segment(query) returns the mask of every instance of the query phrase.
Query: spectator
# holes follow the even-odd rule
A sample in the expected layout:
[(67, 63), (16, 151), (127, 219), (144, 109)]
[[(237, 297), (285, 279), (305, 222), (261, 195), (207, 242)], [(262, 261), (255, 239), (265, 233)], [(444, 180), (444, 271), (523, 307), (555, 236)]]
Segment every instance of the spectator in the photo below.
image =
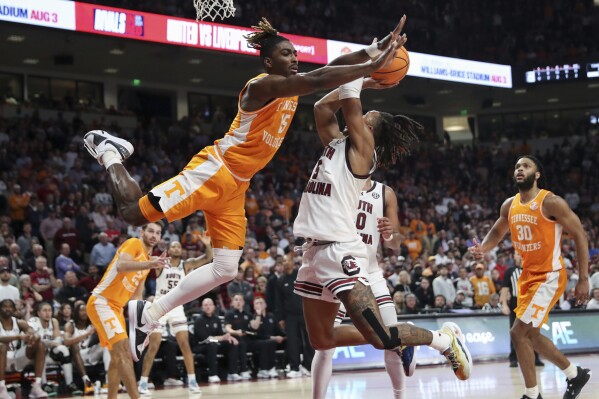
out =
[(438, 271), (440, 275), (433, 280), (433, 291), (436, 296), (442, 295), (445, 299), (445, 303), (451, 307), (455, 299), (456, 294), (456, 290), (453, 284), (453, 282), (448, 276), (449, 271), (447, 264), (440, 264)]
[(491, 279), (495, 288), (496, 293), (497, 292), (501, 292), (500, 291), (502, 287), (503, 281), (500, 277), (501, 275), (496, 266), (491, 272)]
[(16, 275), (12, 273), (12, 271), (10, 268), (8, 258), (4, 257), (5, 256), (0, 256), (0, 269), (8, 268), (9, 270), (9, 284), (17, 288), (18, 288), (18, 279)]
[(9, 264), (11, 271), (18, 275), (22, 273), (24, 264), (24, 260), (21, 255), (21, 250), (18, 244), (12, 243), (9, 247), (9, 254), (8, 258)]
[(179, 235), (176, 230), (176, 226), (172, 223), (168, 223), (167, 231), (162, 235), (162, 238), (168, 246), (171, 242), (175, 242), (176, 241), (180, 243), (181, 239)]
[(273, 309), (277, 309), (276, 300), (276, 293), (278, 281), (279, 278), (284, 275), (284, 271), (285, 269), (284, 264), (284, 260), (282, 257), (277, 259), (275, 265), (271, 268), (271, 272), (268, 277), (268, 280), (266, 290), (266, 298), (267, 306)]
[(407, 247), (409, 255), (412, 260), (418, 259), (422, 251), (422, 243), (420, 239), (415, 237), (415, 233), (411, 230), (408, 234), (408, 239), (405, 240), (403, 244)]
[(60, 280), (64, 280), (65, 274), (69, 271), (77, 272), (81, 272), (81, 267), (77, 264), (74, 261), (70, 256), (70, 247), (68, 243), (63, 243), (60, 248), (60, 254), (57, 258), (55, 262), (56, 277)]
[(254, 313), (249, 321), (249, 327), (247, 335), (241, 338), (246, 340), (247, 346), (247, 350), (258, 356), (258, 369), (257, 378), (261, 379), (276, 378), (278, 375), (275, 368), (275, 352), (278, 344), (282, 344), (285, 338), (281, 332), (274, 316), (272, 313), (267, 312), (266, 303), (263, 298), (255, 298), (253, 302), (254, 308)]
[(116, 253), (115, 245), (108, 241), (108, 235), (102, 232), (98, 235), (99, 241), (98, 243), (94, 245), (92, 251), (91, 250), (90, 264), (97, 266), (101, 270), (105, 270), (108, 265)]
[(55, 207), (51, 205), (52, 206), (48, 206), (48, 216), (41, 221), (40, 228), (40, 234), (44, 242), (44, 246), (47, 253), (49, 261), (53, 261), (56, 253), (53, 240), (56, 233), (63, 225), (63, 221), (57, 217), (57, 215)]
[(63, 287), (59, 290), (57, 296), (57, 300), (62, 303), (68, 302), (72, 306), (74, 306), (74, 303), (79, 300), (87, 301), (89, 294), (83, 287), (79, 285), (79, 282), (76, 275), (74, 271), (67, 271), (65, 274)]
[[(235, 293), (231, 298), (231, 308), (225, 313), (225, 332), (234, 337), (239, 341), (239, 369), (242, 371), (239, 374), (242, 380), (247, 380), (251, 379), (251, 374), (248, 368), (246, 351), (247, 353), (247, 338), (245, 338), (249, 329), (249, 321), (253, 316), (245, 310), (245, 305), (244, 296), (240, 293)], [(238, 277), (241, 273), (241, 268), (238, 275)]]
[(406, 313), (405, 293), (401, 291), (395, 291), (393, 295), (393, 300), (395, 308), (397, 314), (402, 314)]
[(266, 294), (267, 282), (268, 282), (267, 278), (263, 275), (259, 275), (259, 276), (256, 280), (256, 284), (254, 288), (254, 298), (260, 297), (265, 299), (266, 301)]
[(72, 304), (64, 302), (65, 303), (61, 303), (60, 307), (56, 316), (57, 322), (58, 320), (59, 327), (61, 331), (65, 331), (64, 330), (65, 325), (73, 320), (72, 308)]
[(32, 286), (31, 278), (28, 274), (24, 274), (19, 276), (20, 295), (20, 299), (25, 302), (29, 302), (32, 306), (36, 303), (41, 302), (43, 299), (41, 295), (36, 291), (35, 291)]
[(59, 284), (55, 277), (52, 269), (48, 267), (47, 260), (44, 256), (40, 256), (36, 258), (35, 264), (36, 266), (36, 271), (30, 274), (34, 291), (35, 290), (42, 295), (44, 301), (51, 302), (54, 297), (54, 288), (58, 288)]
[(82, 248), (80, 238), (77, 229), (73, 227), (71, 218), (65, 217), (63, 220), (62, 227), (57, 230), (54, 236), (53, 242), (54, 248), (57, 252), (61, 252), (61, 247), (63, 243), (67, 243), (73, 253), (73, 257), (80, 260), (82, 255), (81, 250)]
[(456, 293), (456, 297), (453, 304), (452, 309), (467, 309), (471, 307), (465, 303), (466, 299), (466, 296), (464, 292), (465, 291), (459, 290)]
[(99, 275), (99, 271), (98, 266), (94, 265), (90, 265), (88, 268), (87, 275), (79, 280), (79, 285), (83, 287), (90, 294), (100, 281), (102, 276)]
[(599, 288), (594, 288), (591, 294), (591, 298), (587, 304), (586, 309), (589, 310), (599, 310)]
[(229, 334), (224, 332), (222, 321), (215, 312), (215, 308), (214, 301), (210, 298), (205, 298), (202, 302), (202, 311), (200, 316), (194, 322), (194, 333), (190, 335), (191, 347), (193, 353), (200, 353), (205, 355), (209, 374), (208, 383), (217, 383), (221, 381), (218, 372), (217, 355), (219, 352), (224, 354), (228, 360), (228, 373), (227, 380), (233, 382), (242, 380), (239, 374), (239, 360), (240, 356), (238, 339)]
[(411, 283), (411, 279), (410, 274), (406, 271), (405, 270), (401, 270), (398, 276), (399, 276), (397, 284), (394, 287), (394, 291), (399, 291), (404, 293), (405, 294), (412, 292)]
[(3, 301), (5, 299), (9, 299), (16, 303), (20, 300), (20, 293), (18, 289), (14, 286), (10, 284), (11, 274), (10, 269), (6, 266), (0, 266), (0, 301)]
[[(422, 308), (428, 308), (434, 306), (434, 293), (429, 280), (425, 277), (426, 278), (422, 278), (420, 285), (414, 292), (419, 302), (419, 306)], [(431, 269), (426, 269), (429, 271)]]
[(469, 308), (473, 306), (473, 302), (474, 292), (472, 284), (468, 276), (468, 270), (464, 267), (460, 267), (458, 273), (458, 277), (455, 281), (457, 291), (462, 291), (465, 297), (462, 303), (463, 306)]
[(42, 244), (37, 243), (33, 243), (30, 253), (25, 254), (25, 259), (22, 272), (28, 274), (33, 273), (36, 269), (36, 259), (41, 256), (45, 256)]
[(470, 278), (470, 281), (473, 287), (474, 291), (474, 306), (479, 309), (483, 307), (487, 303), (490, 301), (490, 296), (496, 292), (495, 287), (493, 283), (489, 277), (484, 274), (485, 270), (485, 266), (481, 263), (477, 263), (475, 266), (475, 275)]
[(17, 232), (20, 232), (25, 220), (25, 211), (29, 203), (31, 197), (31, 193), (21, 193), (21, 186), (18, 184), (14, 184), (11, 192), (8, 196), (9, 215), (13, 225), (13, 229)]
[(419, 314), (421, 309), (418, 306), (418, 300), (415, 294), (410, 293), (405, 296), (405, 314)]
[(245, 305), (246, 302), (251, 302), (253, 299), (253, 290), (251, 286), (244, 278), (244, 273), (242, 268), (240, 267), (237, 274), (235, 278), (228, 283), (227, 288), (229, 298), (233, 298), (235, 294), (239, 294), (243, 295), (245, 310), (249, 312), (249, 305)]
[(490, 296), (489, 302), (485, 303), (482, 308), (483, 312), (497, 313), (501, 313), (502, 311), (502, 306), (500, 303), (499, 298), (499, 294), (495, 293)]
[(575, 271), (571, 263), (566, 267), (567, 279), (567, 281), (565, 293), (569, 293), (571, 290), (575, 288), (578, 282), (579, 278), (578, 274)]
[(20, 253), (23, 255), (27, 254), (31, 250), (33, 243), (34, 239), (39, 240), (32, 232), (32, 226), (30, 222), (25, 222), (23, 225), (22, 234), (18, 237), (17, 242), (20, 248)]
[(436, 309), (438, 313), (446, 313), (450, 310), (448, 310), (447, 301), (444, 295), (436, 295), (434, 301), (434, 309)]

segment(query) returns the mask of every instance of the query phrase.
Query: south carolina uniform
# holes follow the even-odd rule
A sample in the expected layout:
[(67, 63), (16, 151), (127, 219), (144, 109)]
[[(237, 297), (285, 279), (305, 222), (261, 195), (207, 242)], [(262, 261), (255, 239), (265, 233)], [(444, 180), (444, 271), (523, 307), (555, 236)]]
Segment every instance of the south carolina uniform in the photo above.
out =
[(142, 241), (137, 238), (130, 238), (120, 246), (101, 280), (93, 291), (87, 303), (86, 309), (90, 320), (96, 329), (101, 345), (110, 350), (115, 343), (123, 339), (127, 339), (123, 309), (140, 284), (145, 282), (149, 269), (129, 272), (118, 272), (117, 267), (121, 253), (127, 253), (136, 261), (149, 261), (149, 254), (145, 252)]
[[(377, 254), (382, 235), (378, 231), (378, 219), (385, 216), (385, 185), (376, 181), (372, 181), (372, 186), (366, 191), (361, 191), (356, 218), (356, 228), (359, 235), (366, 246), (368, 253), (368, 258), (367, 277), (379, 308), (390, 307), (394, 307), (387, 283), (382, 270), (378, 263)], [(336, 319), (339, 324), (346, 315), (345, 306), (341, 303)]]
[[(160, 274), (156, 279), (156, 287), (155, 300), (166, 294), (178, 285), (181, 280), (185, 277), (184, 264), (185, 261), (181, 261), (177, 267), (163, 268)], [(159, 319), (161, 326), (151, 333), (163, 333), (166, 325), (168, 322), (171, 334), (176, 335), (179, 331), (188, 331), (187, 319), (183, 306), (177, 306)]]
[(294, 292), (301, 296), (315, 298), (331, 302), (340, 303), (336, 296), (339, 292), (352, 289), (357, 280), (368, 285), (367, 272), (369, 260), (366, 245), (357, 233), (355, 224), (360, 194), (368, 175), (354, 175), (346, 155), (350, 147), (350, 138), (334, 139), (325, 147), (321, 156), (302, 195), (297, 218), (294, 223), (294, 235), (306, 239), (302, 261), (294, 287)]
[[(32, 360), (26, 356), (26, 345), (20, 340), (13, 340), (7, 344), (7, 366), (6, 364), (7, 371), (12, 371), (21, 372), (27, 365), (32, 364)], [(18, 336), (22, 333), (18, 325), (16, 317), (11, 317), (12, 324), (12, 328), (6, 330), (0, 322), (0, 336), (6, 337), (7, 336)]]
[(516, 316), (526, 324), (531, 323), (534, 327), (538, 327), (547, 322), (549, 312), (565, 291), (567, 280), (567, 276), (561, 254), (561, 247), (562, 225), (544, 216), (542, 209), (545, 198), (552, 193), (546, 190), (540, 190), (536, 197), (527, 203), (523, 204), (519, 194), (515, 195), (509, 210), (509, 222), (511, 237), (514, 248), (522, 257), (522, 273), (519, 279), (519, 291)]
[[(245, 194), (252, 176), (264, 167), (272, 158), (280, 146), (288, 130), (296, 110), (298, 97), (276, 98), (257, 111), (247, 112), (241, 108), (241, 98), (250, 83), (265, 76), (261, 74), (248, 81), (239, 95), (238, 112), (227, 134), (222, 138), (195, 155), (180, 174), (153, 188), (150, 193), (139, 200), (140, 209), (146, 219), (152, 222), (165, 217), (170, 221), (180, 219), (200, 209), (204, 212), (209, 233), (213, 240), (232, 243), (242, 247), (245, 243), (246, 222), (244, 205), (245, 201)], [(153, 201), (158, 204), (162, 212), (152, 205)]]
[[(93, 335), (88, 336), (77, 344), (79, 347), (79, 352), (85, 366), (93, 366), (97, 364), (103, 357), (103, 352), (104, 350), (98, 342), (97, 340), (95, 344), (91, 345)], [(87, 325), (84, 329), (79, 329), (75, 323), (71, 321), (73, 328), (73, 332), (72, 337), (75, 338), (87, 335), (89, 331), (93, 328), (92, 324)]]

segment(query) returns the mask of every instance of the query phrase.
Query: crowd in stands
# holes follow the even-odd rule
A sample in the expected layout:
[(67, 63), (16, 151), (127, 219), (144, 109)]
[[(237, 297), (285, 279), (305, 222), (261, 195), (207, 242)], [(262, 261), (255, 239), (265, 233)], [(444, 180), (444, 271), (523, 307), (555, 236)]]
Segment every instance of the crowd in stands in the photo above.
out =
[[(489, 2), (473, 0), (454, 0), (441, 2), (432, 0), (412, 0), (399, 3), (395, 1), (385, 0), (377, 2), (375, 7), (370, 7), (363, 3), (338, 0), (326, 1), (305, 0), (246, 2), (232, 0), (236, 9), (235, 17), (225, 20), (225, 23), (248, 27), (254, 25), (264, 16), (278, 29), (283, 32), (365, 44), (370, 43), (374, 35), (383, 35), (385, 30), (391, 30), (403, 12), (409, 17), (406, 30), (410, 38), (408, 48), (413, 51), (513, 65), (526, 65), (535, 66), (556, 63), (595, 61), (599, 53), (599, 44), (595, 38), (599, 37), (599, 8), (593, 0), (535, 0), (519, 2), (496, 0)], [(196, 16), (192, 1), (91, 0), (92, 3), (182, 17), (190, 19)], [(202, 0), (203, 3), (214, 3), (216, 0)]]
[[(39, 310), (49, 304), (60, 325), (64, 327), (100, 279), (119, 245), (129, 237), (138, 235), (140, 230), (126, 224), (118, 214), (106, 183), (106, 170), (86, 154), (81, 142), (85, 131), (106, 127), (133, 142), (136, 152), (125, 164), (144, 192), (180, 171), (194, 153), (215, 137), (227, 128), (220, 118), (212, 124), (193, 118), (182, 118), (165, 131), (151, 123), (129, 131), (118, 126), (57, 119), (42, 120), (35, 115), (0, 119), (0, 299), (12, 299), (21, 318), (40, 317)], [(509, 148), (423, 142), (421, 148), (394, 169), (375, 172), (374, 179), (386, 183), (397, 192), (403, 241), (400, 252), (381, 251), (379, 261), (385, 272), (398, 314), (439, 313), (460, 309), (489, 312), (501, 311), (498, 295), (505, 271), (514, 264), (513, 251), (509, 237), (480, 263), (473, 260), (466, 251), (475, 238), (482, 239), (497, 217), (501, 202), (515, 192), (511, 179), (512, 167), (517, 155), (534, 152), (529, 144), (515, 144)], [(291, 231), (301, 195), (320, 149), (315, 132), (309, 131), (311, 124), (297, 122), (272, 162), (253, 178), (246, 200), (247, 238), (237, 278), (185, 306), (193, 330), (191, 346), (210, 363), (209, 377), (218, 377), (211, 361), (219, 351), (229, 360), (225, 374), (230, 381), (247, 378), (253, 371), (261, 378), (274, 377), (274, 356), (258, 357), (253, 363), (245, 357), (247, 352), (268, 353), (285, 348), (285, 316), (301, 313), (289, 297), (282, 303), (281, 281), (292, 278), (302, 259), (292, 249), (299, 243)], [(576, 140), (564, 138), (563, 143), (537, 155), (544, 161), (546, 186), (564, 198), (581, 219), (589, 238), (592, 300), (588, 308), (597, 308), (599, 297), (599, 175), (595, 172), (599, 167), (599, 136), (589, 134)], [(168, 224), (155, 251), (160, 255), (173, 240), (182, 243), (184, 258), (200, 256), (206, 249), (199, 238), (205, 227), (204, 215), (200, 210), (188, 218)], [(563, 309), (579, 308), (572, 296), (577, 279), (577, 260), (572, 240), (565, 235), (561, 248), (568, 271), (568, 290), (558, 305)], [(311, 356), (307, 343), (299, 345), (304, 357), (286, 354), (291, 366), (287, 376), (308, 375)], [(248, 323), (258, 314), (268, 321), (269, 330), (257, 334), (260, 341), (240, 342), (252, 326), (239, 323), (236, 312)], [(146, 283), (145, 297), (154, 295), (155, 280), (151, 274)], [(214, 315), (224, 317), (215, 331), (207, 331)], [(214, 344), (213, 349), (199, 347)]]

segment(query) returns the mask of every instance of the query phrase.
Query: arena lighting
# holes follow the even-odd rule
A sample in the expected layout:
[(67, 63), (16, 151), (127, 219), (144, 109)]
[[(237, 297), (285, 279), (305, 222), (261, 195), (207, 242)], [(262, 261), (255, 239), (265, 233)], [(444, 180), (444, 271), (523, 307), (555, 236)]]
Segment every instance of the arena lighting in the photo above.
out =
[[(247, 28), (167, 16), (65, 0), (0, 0), (0, 20), (18, 23), (104, 35), (211, 50), (258, 56), (258, 52), (248, 46), (243, 36), (252, 30)], [(410, 52), (411, 65), (408, 75), (430, 79), (504, 88), (512, 88), (512, 71), (510, 66), (433, 55), (414, 52)], [(288, 38), (292, 41), (298, 52), (299, 61), (323, 65), (345, 52), (362, 49), (365, 45), (283, 33)]]

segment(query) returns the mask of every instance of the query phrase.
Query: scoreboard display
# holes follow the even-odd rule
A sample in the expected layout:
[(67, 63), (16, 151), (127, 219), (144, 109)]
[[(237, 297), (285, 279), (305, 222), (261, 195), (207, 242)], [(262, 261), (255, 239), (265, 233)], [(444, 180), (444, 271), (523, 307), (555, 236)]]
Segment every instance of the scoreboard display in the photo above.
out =
[(525, 83), (532, 84), (546, 82), (564, 82), (575, 81), (599, 78), (599, 62), (592, 63), (581, 63), (539, 66), (525, 71)]

